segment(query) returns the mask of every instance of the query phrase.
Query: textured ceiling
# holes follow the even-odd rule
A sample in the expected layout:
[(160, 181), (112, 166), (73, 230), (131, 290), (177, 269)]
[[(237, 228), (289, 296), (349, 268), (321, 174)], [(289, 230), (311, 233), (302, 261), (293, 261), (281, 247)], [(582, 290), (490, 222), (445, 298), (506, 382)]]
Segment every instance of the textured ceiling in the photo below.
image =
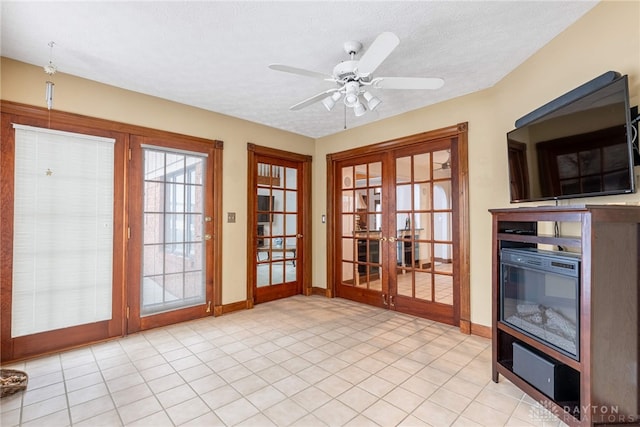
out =
[(332, 82), (271, 70), (268, 64), (279, 63), (330, 74), (337, 63), (350, 59), (343, 49), (344, 41), (355, 40), (364, 44), (364, 52), (379, 33), (390, 30), (400, 38), (400, 44), (375, 72), (374, 76), (439, 77), (445, 79), (445, 86), (437, 90), (372, 90), (383, 101), (377, 109), (357, 118), (350, 109), (346, 113), (346, 126), (351, 128), (490, 87), (501, 79), (594, 6), (597, 1), (362, 1), (228, 2), (208, 1), (136, 2), (68, 1), (25, 2), (1, 0), (1, 54), (6, 57), (43, 67), (49, 60), (49, 42), (54, 40), (53, 61), (61, 72), (248, 120), (315, 138), (339, 132), (345, 127), (345, 110), (337, 106), (330, 113), (319, 102), (299, 111), (289, 111), (290, 106), (335, 86)]

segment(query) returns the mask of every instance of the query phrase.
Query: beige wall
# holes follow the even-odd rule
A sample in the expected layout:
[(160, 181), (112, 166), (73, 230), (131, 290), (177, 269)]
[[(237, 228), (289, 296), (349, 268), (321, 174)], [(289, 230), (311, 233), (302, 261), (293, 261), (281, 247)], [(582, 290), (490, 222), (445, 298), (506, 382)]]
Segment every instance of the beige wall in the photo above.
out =
[[(604, 1), (492, 88), (379, 122), (315, 140), (230, 117), (61, 74), (56, 75), (55, 109), (224, 141), (223, 212), (237, 212), (236, 224), (223, 224), (223, 304), (239, 301), (246, 297), (246, 263), (244, 243), (246, 236), (246, 142), (313, 155), (313, 286), (326, 287), (326, 227), (321, 222), (321, 215), (326, 213), (326, 154), (465, 122), (469, 123), (471, 258), (471, 313), (473, 323), (490, 325), (490, 317), (490, 208), (509, 206), (506, 155), (506, 132), (512, 129), (516, 119), (565, 92), (608, 70), (615, 70), (629, 75), (632, 105), (638, 105), (640, 98), (640, 3)], [(2, 58), (0, 95), (2, 99), (44, 107), (44, 74), (41, 68)], [(640, 195), (636, 195), (589, 199), (589, 203), (640, 202)]]
[[(471, 319), (474, 324), (491, 325), (491, 219), (487, 209), (510, 206), (506, 152), (506, 133), (514, 127), (515, 120), (560, 95), (611, 69), (629, 75), (631, 106), (640, 103), (640, 2), (619, 2), (607, 1), (600, 4), (492, 88), (366, 126), (353, 129), (317, 140), (314, 158), (314, 251), (317, 255), (314, 261), (314, 284), (324, 286), (326, 279), (324, 248), (326, 244), (326, 227), (318, 220), (326, 206), (326, 165), (323, 160), (330, 153), (465, 122), (469, 122), (469, 148), (471, 255)], [(591, 203), (629, 203), (640, 204), (640, 194), (563, 201), (562, 204)]]

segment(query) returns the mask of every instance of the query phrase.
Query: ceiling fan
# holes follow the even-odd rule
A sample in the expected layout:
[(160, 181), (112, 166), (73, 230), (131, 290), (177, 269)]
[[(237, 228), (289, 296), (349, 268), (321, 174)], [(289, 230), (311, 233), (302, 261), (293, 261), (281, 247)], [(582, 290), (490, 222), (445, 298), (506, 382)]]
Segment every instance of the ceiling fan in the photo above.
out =
[(450, 150), (447, 150), (448, 156), (447, 154), (447, 159), (442, 162), (435, 161), (435, 158), (433, 164), (435, 165), (439, 165), (439, 167), (434, 167), (434, 171), (451, 169), (451, 155)]
[(374, 72), (399, 44), (399, 38), (391, 32), (384, 32), (377, 36), (367, 51), (363, 53), (359, 60), (354, 59), (362, 48), (362, 43), (355, 41), (344, 42), (344, 49), (351, 59), (344, 61), (335, 66), (331, 75), (281, 64), (270, 64), (269, 68), (276, 70), (334, 82), (336, 86), (302, 101), (290, 107), (292, 111), (299, 110), (317, 102), (321, 101), (328, 111), (332, 109), (337, 101), (343, 98), (344, 105), (353, 109), (356, 116), (363, 116), (368, 109), (373, 110), (382, 102), (369, 91), (370, 87), (377, 89), (407, 89), (412, 90), (437, 89), (443, 86), (444, 82), (441, 78), (389, 77), (372, 77)]

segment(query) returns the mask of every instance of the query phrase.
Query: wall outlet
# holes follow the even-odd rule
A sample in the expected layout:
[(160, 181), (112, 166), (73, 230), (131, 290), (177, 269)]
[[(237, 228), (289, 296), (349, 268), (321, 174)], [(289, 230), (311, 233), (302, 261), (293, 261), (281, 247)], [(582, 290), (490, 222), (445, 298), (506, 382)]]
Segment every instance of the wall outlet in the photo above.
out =
[(227, 222), (230, 223), (235, 223), (236, 221), (236, 213), (234, 212), (228, 212), (227, 215)]

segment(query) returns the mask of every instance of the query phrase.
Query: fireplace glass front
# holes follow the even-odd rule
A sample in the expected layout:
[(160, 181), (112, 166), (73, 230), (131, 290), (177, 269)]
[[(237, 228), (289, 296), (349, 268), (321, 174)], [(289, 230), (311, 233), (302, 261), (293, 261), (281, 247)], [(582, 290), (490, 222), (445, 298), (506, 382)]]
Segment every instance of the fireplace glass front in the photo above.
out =
[(541, 342), (577, 360), (579, 356), (579, 297), (580, 259), (579, 255), (566, 252), (545, 251), (532, 248), (503, 248), (501, 252), (501, 306), (500, 321)]

